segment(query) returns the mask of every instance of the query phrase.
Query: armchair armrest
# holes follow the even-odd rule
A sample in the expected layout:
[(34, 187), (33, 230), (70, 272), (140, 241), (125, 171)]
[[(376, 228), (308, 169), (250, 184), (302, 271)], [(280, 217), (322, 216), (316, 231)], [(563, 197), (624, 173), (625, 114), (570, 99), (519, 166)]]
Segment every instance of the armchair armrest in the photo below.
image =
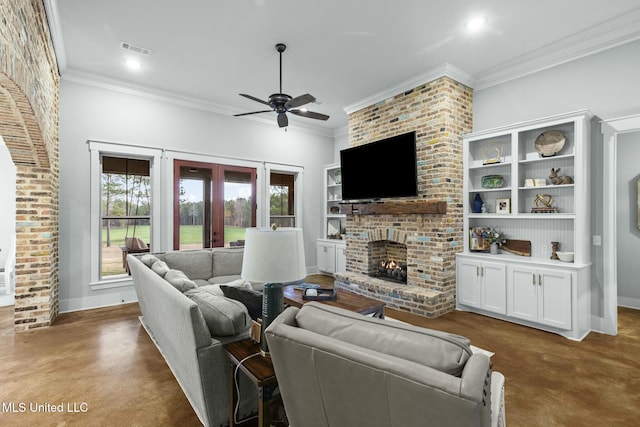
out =
[(491, 363), (489, 357), (483, 354), (474, 354), (466, 363), (462, 373), (461, 379), (460, 392), (461, 396), (468, 399), (479, 403), (484, 401), (490, 392), (491, 380)]

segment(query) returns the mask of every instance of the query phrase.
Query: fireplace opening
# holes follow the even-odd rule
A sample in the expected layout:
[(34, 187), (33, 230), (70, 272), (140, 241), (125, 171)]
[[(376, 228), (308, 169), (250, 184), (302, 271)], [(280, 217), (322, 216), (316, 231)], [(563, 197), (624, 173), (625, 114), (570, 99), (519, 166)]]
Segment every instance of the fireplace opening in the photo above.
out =
[(369, 276), (400, 283), (407, 283), (407, 249), (406, 245), (388, 240), (378, 240), (369, 242), (369, 252), (368, 267), (367, 271)]
[(407, 283), (407, 263), (400, 263), (393, 260), (388, 260), (386, 261), (382, 260), (376, 265), (374, 267), (373, 271), (369, 274), (371, 277), (375, 277), (383, 279), (400, 283)]

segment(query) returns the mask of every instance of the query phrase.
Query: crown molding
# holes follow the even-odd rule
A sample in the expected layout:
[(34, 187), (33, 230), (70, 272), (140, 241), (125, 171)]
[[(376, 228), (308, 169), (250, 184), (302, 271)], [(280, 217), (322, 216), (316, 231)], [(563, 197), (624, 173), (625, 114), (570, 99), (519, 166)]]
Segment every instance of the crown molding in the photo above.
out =
[(469, 74), (449, 63), (445, 63), (440, 66), (436, 67), (393, 86), (376, 93), (362, 100), (344, 107), (345, 111), (350, 114), (361, 109), (393, 97), (403, 92), (413, 89), (418, 86), (438, 79), (442, 77), (449, 77), (467, 86), (474, 87), (474, 79)]
[[(137, 85), (127, 82), (77, 70), (67, 68), (61, 77), (62, 80), (135, 96), (153, 100), (228, 116), (243, 112), (239, 109), (230, 107), (199, 98), (186, 96), (176, 93), (162, 90), (141, 85)], [(334, 137), (334, 129), (317, 126), (305, 123), (300, 123), (297, 119), (293, 119), (293, 124), (296, 129), (309, 133), (322, 136), (330, 137)], [(270, 125), (275, 125), (275, 120), (270, 120), (265, 117), (251, 116), (245, 116), (237, 119), (249, 120)]]
[(67, 60), (65, 52), (64, 43), (61, 28), (57, 3), (57, 0), (44, 0), (45, 11), (50, 34), (58, 66), (59, 73), (61, 74), (67, 69)]
[(635, 41), (640, 39), (640, 7), (628, 13), (618, 16), (588, 29), (574, 34), (562, 40), (533, 51), (512, 60), (473, 75), (475, 82), (474, 90), (480, 90), (533, 74), (544, 70)]

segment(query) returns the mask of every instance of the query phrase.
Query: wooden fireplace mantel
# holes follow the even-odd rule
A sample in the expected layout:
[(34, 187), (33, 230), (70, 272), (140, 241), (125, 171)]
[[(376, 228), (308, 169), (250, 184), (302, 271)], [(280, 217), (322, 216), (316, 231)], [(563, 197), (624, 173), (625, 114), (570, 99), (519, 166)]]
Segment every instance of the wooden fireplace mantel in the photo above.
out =
[(340, 213), (348, 215), (382, 215), (389, 214), (393, 215), (412, 214), (432, 214), (441, 215), (446, 214), (447, 208), (447, 202), (436, 200), (418, 200), (414, 201), (405, 201), (395, 202), (391, 201), (385, 202), (359, 203), (344, 203), (340, 205)]

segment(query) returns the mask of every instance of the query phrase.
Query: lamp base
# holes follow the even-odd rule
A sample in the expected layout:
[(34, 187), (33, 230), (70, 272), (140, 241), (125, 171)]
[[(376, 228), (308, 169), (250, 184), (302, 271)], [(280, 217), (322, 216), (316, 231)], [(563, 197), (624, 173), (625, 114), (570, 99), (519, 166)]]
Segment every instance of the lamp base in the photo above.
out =
[(264, 331), (270, 324), (283, 310), (283, 287), (281, 283), (266, 283), (263, 288), (263, 307), (260, 340), (261, 353), (268, 354), (268, 347), (266, 339), (264, 335)]

